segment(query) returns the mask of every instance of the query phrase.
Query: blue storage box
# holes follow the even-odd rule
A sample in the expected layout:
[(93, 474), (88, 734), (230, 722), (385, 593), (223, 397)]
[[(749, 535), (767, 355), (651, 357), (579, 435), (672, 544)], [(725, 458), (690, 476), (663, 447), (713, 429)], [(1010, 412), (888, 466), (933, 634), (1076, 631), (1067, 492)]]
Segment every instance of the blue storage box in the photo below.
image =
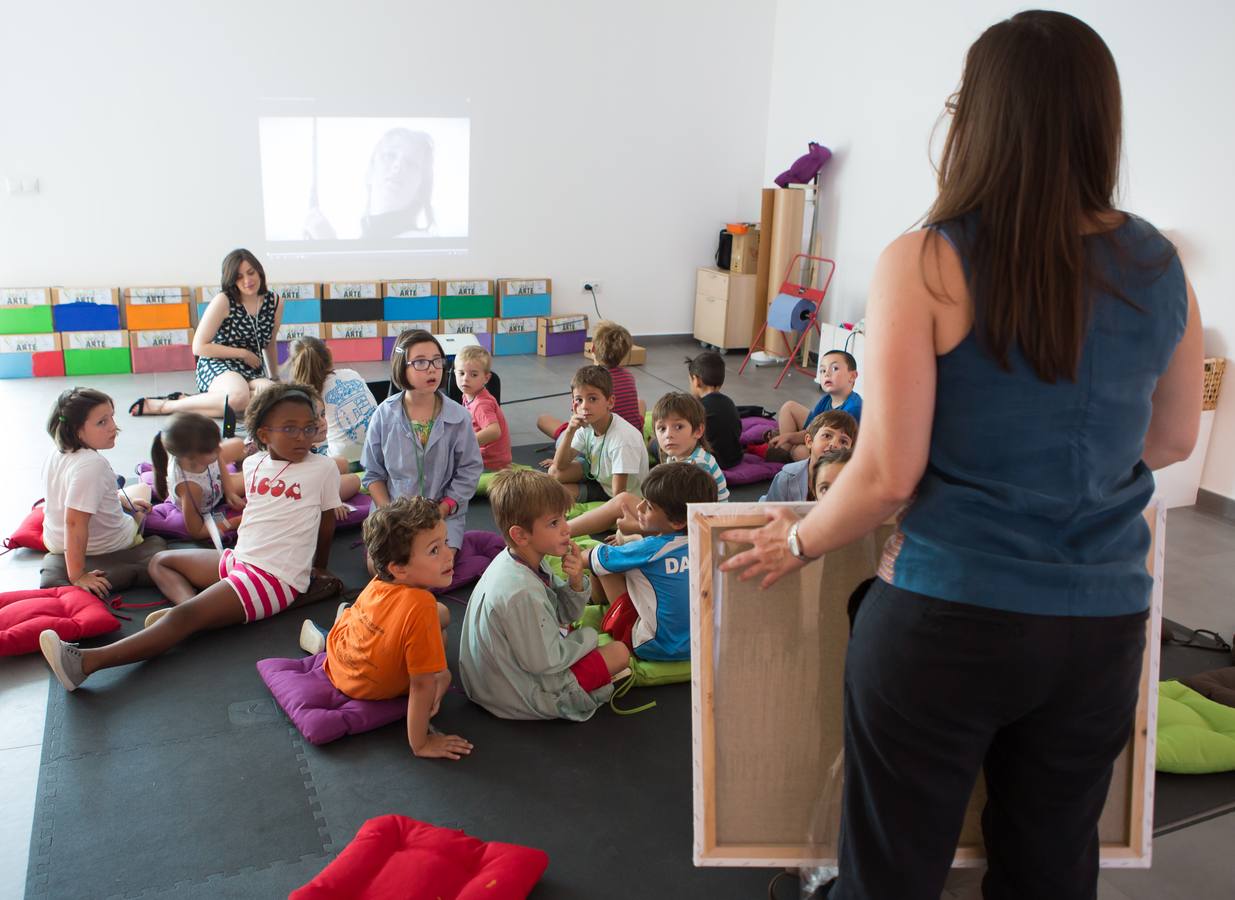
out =
[(502, 318), (494, 321), (492, 354), (496, 356), (527, 354), (535, 354), (537, 350), (537, 320), (534, 316), (524, 318)]
[(58, 332), (75, 331), (112, 331), (120, 329), (120, 301), (118, 288), (54, 288), (52, 314), (54, 330)]
[(295, 324), (318, 323), (322, 322), (322, 305), (320, 299), (306, 299), (304, 300), (284, 300), (282, 322), (286, 324)]
[(499, 279), (498, 288), (498, 316), (505, 318), (550, 316), (552, 307), (551, 296), (552, 292), (551, 279), (545, 278), (523, 279), (507, 279)]
[(439, 301), (436, 295), (421, 297), (385, 297), (383, 301), (383, 312), (385, 321), (424, 320), (437, 320), (439, 311)]

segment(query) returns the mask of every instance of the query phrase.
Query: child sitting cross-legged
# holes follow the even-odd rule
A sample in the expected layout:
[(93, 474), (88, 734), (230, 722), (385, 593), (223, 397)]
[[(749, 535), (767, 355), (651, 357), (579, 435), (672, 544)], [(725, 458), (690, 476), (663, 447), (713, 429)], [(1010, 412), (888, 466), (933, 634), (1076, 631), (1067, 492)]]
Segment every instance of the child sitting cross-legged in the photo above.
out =
[(510, 432), (500, 405), (486, 387), (491, 377), (491, 354), (480, 345), (468, 345), (457, 352), (454, 364), (455, 379), (463, 398), (463, 404), (469, 413), (479, 446), (485, 471), (498, 471), (511, 465), (512, 459)]
[(688, 503), (711, 503), (717, 500), (716, 483), (700, 466), (678, 461), (655, 466), (644, 483), (644, 496), (637, 508), (640, 530), (649, 536), (625, 546), (599, 545), (588, 550), (587, 559), (610, 603), (601, 629), (626, 645), (642, 660), (677, 661), (690, 659), (690, 622), (688, 549), (686, 532)]
[(310, 619), (304, 622), (300, 646), (310, 653), (326, 652), (324, 670), (334, 687), (353, 699), (382, 700), (408, 695), (407, 736), (415, 756), (457, 759), (470, 753), (473, 746), (461, 736), (438, 733), (429, 728), (451, 681), (443, 644), (450, 619), (448, 610), (428, 591), (449, 586), (452, 578), (454, 553), (446, 542), (446, 525), (435, 502), (422, 497), (402, 497), (375, 511), (364, 522), (363, 537), (368, 555), (377, 573), (351, 606), (342, 607), (329, 633), (323, 635)]
[(571, 499), (583, 502), (604, 501), (625, 491), (639, 495), (639, 485), (648, 472), (648, 455), (641, 431), (613, 412), (612, 383), (609, 372), (603, 366), (584, 366), (577, 371), (571, 383), (573, 414), (559, 443), (548, 473), (564, 485)]
[[(596, 363), (607, 370), (611, 379), (611, 395), (613, 402), (613, 412), (642, 433), (644, 425), (645, 404), (638, 397), (634, 376), (622, 364), (632, 350), (633, 338), (625, 327), (606, 320), (598, 323), (594, 332), (592, 346), (593, 357)], [(537, 421), (537, 426), (542, 432), (556, 440), (566, 430), (567, 424), (548, 414), (542, 414)]]
[[(652, 418), (661, 462), (688, 462), (698, 466), (716, 482), (717, 500), (726, 501), (730, 498), (726, 480), (704, 437), (706, 412), (701, 402), (689, 394), (674, 392), (662, 396), (653, 407)], [(641, 534), (636, 511), (640, 498), (628, 491), (616, 495), (602, 506), (571, 519), (571, 536), (588, 535), (617, 528), (621, 535)]]
[(82, 649), (62, 641), (52, 629), (40, 634), (40, 647), (58, 680), (69, 691), (75, 690), (94, 671), (157, 657), (194, 633), (224, 626), (254, 622), (284, 611), (309, 587), (311, 578), (332, 583), (333, 594), (342, 588), (341, 582), (326, 570), (334, 531), (340, 474), (333, 461), (310, 452), (318, 430), (316, 391), (305, 385), (276, 383), (258, 393), (246, 409), (246, 426), (261, 451), (247, 458), (243, 465), (247, 501), (234, 550), (168, 550), (155, 554), (148, 563), (151, 578), (174, 607), (150, 613), (142, 631), (100, 648)]
[(851, 449), (857, 437), (858, 427), (852, 416), (842, 410), (831, 410), (815, 417), (807, 427), (809, 457), (786, 465), (774, 478), (767, 493), (759, 501), (786, 501), (799, 502), (808, 499), (810, 487), (810, 467), (826, 451), (840, 449)]
[[(571, 631), (567, 627), (581, 616), (591, 595), (590, 580), (583, 570), (582, 554), (571, 539), (565, 514), (571, 502), (561, 485), (545, 474), (531, 470), (506, 469), (496, 475), (489, 491), (495, 521), (508, 547), (489, 564), (472, 593), (463, 619), (459, 658), (461, 680), (469, 697), (498, 717), (513, 719), (553, 719), (587, 720), (612, 693), (612, 678), (625, 670), (629, 661), (628, 647), (616, 642), (597, 649), (597, 632), (588, 626)], [(561, 557), (566, 581), (553, 575), (543, 558), (548, 555)]]
[(862, 403), (860, 395), (853, 390), (858, 375), (856, 359), (845, 350), (833, 350), (824, 354), (817, 380), (825, 393), (810, 411), (796, 401), (788, 401), (778, 410), (777, 420), (779, 433), (770, 437), (767, 458), (771, 461), (803, 460), (807, 458), (809, 441), (805, 426), (819, 415), (833, 409), (847, 412), (860, 424)]

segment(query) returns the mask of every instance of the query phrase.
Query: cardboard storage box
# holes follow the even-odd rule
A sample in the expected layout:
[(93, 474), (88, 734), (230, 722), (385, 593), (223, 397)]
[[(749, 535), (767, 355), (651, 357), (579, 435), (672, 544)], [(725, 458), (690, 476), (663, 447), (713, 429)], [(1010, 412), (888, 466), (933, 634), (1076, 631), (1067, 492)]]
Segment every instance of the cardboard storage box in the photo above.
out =
[(115, 288), (60, 288), (53, 289), (53, 302), (52, 311), (53, 323), (56, 331), (91, 331), (118, 330), (120, 326), (120, 291)]
[(383, 357), (386, 361), (391, 358), (395, 344), (398, 338), (404, 331), (423, 330), (433, 334), (438, 334), (439, 323), (434, 319), (416, 320), (388, 321), (381, 323), (381, 328), (383, 351)]
[(49, 333), (53, 331), (53, 322), (50, 290), (46, 288), (0, 288), (0, 334), (12, 334), (16, 335), (40, 333)]
[(192, 349), (193, 329), (137, 330), (129, 332), (130, 353), (133, 373), (142, 373), (188, 371), (194, 370), (197, 364)]
[(38, 333), (26, 335), (0, 335), (0, 379), (35, 377), (56, 377), (65, 375), (61, 336), (53, 333)]
[(190, 328), (190, 290), (185, 287), (133, 287), (124, 289), (124, 323), (128, 330), (156, 330)]
[(382, 337), (380, 327), (382, 323), (374, 321), (361, 322), (335, 323), (326, 324), (326, 343), (336, 364), (342, 362), (365, 362), (380, 361), (384, 360)]
[(318, 323), (323, 320), (321, 295), (323, 286), (315, 283), (297, 283), (293, 284), (271, 284), (268, 288), (280, 298), (283, 323)]
[(588, 317), (584, 315), (560, 315), (537, 318), (537, 353), (542, 356), (582, 354), (587, 338), (587, 329)]
[(439, 312), (438, 281), (432, 279), (408, 279), (403, 280), (383, 282), (383, 317), (389, 321), (428, 320), (438, 318)]
[[(624, 366), (643, 365), (646, 361), (646, 348), (635, 344), (620, 365)], [(592, 350), (592, 341), (589, 337), (584, 344), (583, 353), (587, 357), (594, 363), (596, 363)]]
[(379, 282), (340, 282), (323, 284), (323, 297), (321, 301), (321, 321), (325, 323), (345, 323), (382, 320), (384, 313)]
[(440, 319), (491, 318), (496, 315), (496, 303), (493, 280), (473, 279), (471, 280), (444, 280), (440, 283), (439, 314)]
[(537, 317), (523, 317), (521, 318), (500, 318), (494, 320), (493, 343), (492, 353), (496, 356), (527, 354), (535, 354), (537, 349)]
[(746, 233), (732, 235), (732, 246), (729, 271), (738, 274), (755, 274), (758, 266), (758, 256), (760, 237), (760, 232), (758, 228), (751, 228)]
[(324, 337), (323, 325), (319, 323), (289, 323), (283, 322), (276, 335), (276, 342), (277, 358), (280, 366), (288, 360), (290, 343), (300, 337), (309, 336), (321, 339)]
[(552, 311), (551, 294), (551, 279), (499, 279), (499, 294), (498, 315), (504, 318), (550, 316)]
[(322, 285), (315, 283), (279, 283), (268, 285), (269, 290), (275, 294), (281, 301), (305, 301), (320, 300), (322, 296)]
[(131, 372), (131, 363), (128, 332), (121, 330), (111, 331), (67, 332), (62, 335), (65, 375), (70, 376), (109, 374), (125, 374)]
[(481, 317), (477, 318), (467, 318), (443, 319), (439, 321), (439, 334), (471, 334), (476, 337), (481, 346), (492, 353), (493, 349), (492, 336), (492, 319)]

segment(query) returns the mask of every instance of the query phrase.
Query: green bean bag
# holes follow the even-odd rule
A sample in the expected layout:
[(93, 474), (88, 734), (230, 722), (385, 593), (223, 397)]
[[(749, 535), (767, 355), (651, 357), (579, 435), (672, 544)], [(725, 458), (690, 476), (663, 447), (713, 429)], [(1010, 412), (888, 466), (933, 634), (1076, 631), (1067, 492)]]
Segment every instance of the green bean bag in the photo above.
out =
[(1209, 700), (1177, 681), (1165, 681), (1159, 683), (1156, 765), (1158, 771), (1180, 774), (1203, 774), (1235, 770), (1235, 709)]
[[(634, 687), (649, 687), (691, 681), (691, 661), (658, 661), (644, 660), (632, 655), (629, 663), (632, 673)], [(587, 626), (599, 631), (601, 626), (606, 608), (598, 605), (588, 605), (580, 619), (575, 623), (576, 627)], [(603, 646), (613, 640), (608, 634), (600, 633), (597, 646)]]

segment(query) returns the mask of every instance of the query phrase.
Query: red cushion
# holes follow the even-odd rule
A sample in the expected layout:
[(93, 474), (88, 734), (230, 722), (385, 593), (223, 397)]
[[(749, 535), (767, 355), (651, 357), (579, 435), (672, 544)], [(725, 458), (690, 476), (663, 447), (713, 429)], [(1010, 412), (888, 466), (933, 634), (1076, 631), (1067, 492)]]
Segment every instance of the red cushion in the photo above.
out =
[(47, 553), (43, 540), (44, 507), (41, 503), (30, 511), (15, 532), (8, 538), (4, 540), (4, 546), (8, 549), (23, 547)]
[(398, 815), (386, 815), (368, 820), (335, 860), (305, 886), (291, 893), (289, 900), (467, 900), (520, 900), (525, 899), (549, 864), (544, 851), (511, 844), (481, 841), (458, 831), (442, 828)]
[(35, 652), (39, 649), (39, 634), (46, 629), (54, 629), (62, 640), (73, 641), (113, 631), (120, 627), (120, 623), (101, 600), (86, 590), (71, 586), (9, 592), (0, 594), (0, 657)]

